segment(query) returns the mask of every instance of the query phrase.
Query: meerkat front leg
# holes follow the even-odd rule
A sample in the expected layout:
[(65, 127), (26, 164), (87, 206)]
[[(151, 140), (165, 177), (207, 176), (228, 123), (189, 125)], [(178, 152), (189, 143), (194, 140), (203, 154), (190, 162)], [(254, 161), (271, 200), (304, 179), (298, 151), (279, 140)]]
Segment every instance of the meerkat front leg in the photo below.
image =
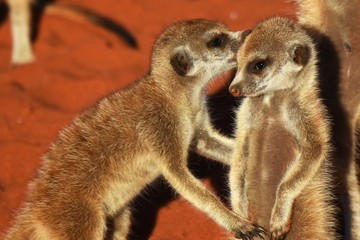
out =
[(231, 157), (234, 149), (235, 143), (235, 139), (226, 136), (220, 133), (211, 125), (209, 117), (207, 117), (201, 128), (196, 135), (195, 141), (193, 149), (200, 155), (219, 162), (229, 166)]
[(11, 24), (13, 44), (12, 57), (12, 64), (23, 64), (32, 62), (34, 59), (31, 47), (31, 26), (30, 28), (31, 20), (30, 6), (31, 2), (28, 0), (8, 0), (10, 11)]
[[(251, 239), (254, 237), (258, 237), (262, 238), (265, 232), (261, 227), (239, 216), (224, 206), (222, 202), (212, 193), (197, 179), (189, 171), (186, 166), (187, 153), (185, 152), (181, 155), (177, 154), (173, 154), (166, 159), (163, 159), (162, 169), (162, 173), (165, 178), (176, 191), (196, 207), (206, 213), (215, 221), (220, 225), (234, 234), (236, 238), (243, 239)], [(172, 158), (178, 155), (178, 159), (174, 159)], [(179, 158), (182, 161), (178, 161)]]
[[(229, 183), (231, 195), (231, 205), (233, 210), (242, 217), (248, 219), (249, 217), (249, 202), (247, 194), (248, 186), (246, 181), (247, 165), (249, 155), (249, 140), (247, 131), (244, 129), (237, 132), (238, 139), (231, 161), (231, 166), (229, 176)], [(245, 126), (240, 123), (239, 127), (240, 126)]]
[(237, 112), (236, 144), (231, 160), (231, 164), (229, 176), (229, 183), (231, 195), (231, 205), (233, 210), (242, 217), (249, 219), (249, 201), (247, 193), (248, 191), (247, 177), (248, 167), (248, 162), (252, 160), (248, 158), (256, 156), (254, 152), (251, 152), (251, 157), (249, 148), (251, 143), (250, 141), (255, 138), (256, 140), (256, 135), (258, 135), (253, 127), (257, 124), (256, 119), (252, 117), (251, 112), (252, 112), (248, 103), (244, 102), (242, 106), (242, 110)]
[[(291, 218), (294, 201), (318, 171), (321, 165), (324, 161), (328, 152), (327, 133), (319, 131), (319, 127), (317, 125), (317, 119), (311, 119), (311, 116), (304, 116), (297, 119), (298, 120), (293, 119), (293, 129), (299, 148), (299, 153), (293, 161), (285, 173), (277, 189), (275, 203), (271, 213), (270, 224), (271, 239), (283, 239), (290, 230), (291, 224)], [(304, 131), (297, 131), (301, 129)]]
[(121, 210), (114, 220), (114, 229), (113, 240), (126, 240), (130, 231), (131, 223), (131, 217), (132, 215), (130, 207), (126, 207), (122, 209)]

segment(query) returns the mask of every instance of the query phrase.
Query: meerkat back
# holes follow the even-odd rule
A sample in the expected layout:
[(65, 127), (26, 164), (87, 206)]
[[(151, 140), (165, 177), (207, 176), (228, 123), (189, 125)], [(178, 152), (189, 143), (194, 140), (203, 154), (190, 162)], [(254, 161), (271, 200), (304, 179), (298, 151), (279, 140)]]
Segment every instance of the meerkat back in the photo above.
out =
[(285, 18), (275, 17), (259, 23), (248, 36), (238, 52), (238, 71), (228, 90), (235, 96), (242, 95), (246, 97), (243, 103), (239, 108), (237, 117), (236, 144), (232, 160), (230, 174), (231, 201), (233, 209), (242, 216), (250, 219), (270, 229), (271, 240), (288, 239), (315, 239), (319, 240), (336, 239), (335, 232), (334, 208), (331, 204), (332, 199), (330, 175), (330, 165), (328, 159), (331, 149), (329, 140), (330, 128), (326, 110), (319, 97), (318, 88), (316, 51), (311, 39), (300, 26)]

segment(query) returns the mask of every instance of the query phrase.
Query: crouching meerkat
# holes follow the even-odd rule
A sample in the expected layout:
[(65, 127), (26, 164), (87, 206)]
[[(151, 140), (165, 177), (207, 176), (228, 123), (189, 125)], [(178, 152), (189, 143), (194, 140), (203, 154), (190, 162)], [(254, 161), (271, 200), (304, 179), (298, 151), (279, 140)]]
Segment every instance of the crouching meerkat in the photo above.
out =
[(270, 230), (269, 239), (310, 239), (323, 240), (336, 239), (334, 214), (335, 210), (331, 204), (332, 198), (330, 177), (331, 167), (327, 159), (331, 150), (330, 140), (330, 127), (325, 108), (319, 98), (318, 88), (316, 51), (311, 39), (300, 26), (285, 18), (275, 17), (259, 23), (246, 38), (237, 55), (238, 71), (228, 90), (235, 96), (246, 96), (237, 113), (236, 144), (231, 163), (230, 175), (231, 203), (233, 210), (241, 216), (252, 220)]
[(131, 214), (128, 204), (148, 184), (161, 174), (177, 192), (199, 209), (207, 214), (220, 225), (241, 239), (252, 239), (257, 236), (262, 237), (264, 233), (262, 228), (241, 217), (230, 210), (198, 180), (191, 174), (187, 167), (188, 150), (191, 149), (208, 158), (229, 164), (235, 141), (218, 133), (212, 126), (206, 104), (206, 87), (214, 78), (227, 71), (236, 67), (235, 55), (242, 40), (242, 32), (230, 32), (228, 28), (221, 23), (204, 20), (189, 20), (172, 25), (160, 35), (153, 49), (151, 68), (149, 74), (128, 88), (117, 92), (103, 99), (96, 105), (83, 113), (61, 132), (57, 140), (45, 156), (38, 172), (37, 178), (30, 184), (28, 198), (16, 220), (5, 239), (27, 239), (80, 240), (103, 239), (106, 228), (105, 217), (117, 217), (115, 239), (123, 239), (124, 226), (128, 225)]

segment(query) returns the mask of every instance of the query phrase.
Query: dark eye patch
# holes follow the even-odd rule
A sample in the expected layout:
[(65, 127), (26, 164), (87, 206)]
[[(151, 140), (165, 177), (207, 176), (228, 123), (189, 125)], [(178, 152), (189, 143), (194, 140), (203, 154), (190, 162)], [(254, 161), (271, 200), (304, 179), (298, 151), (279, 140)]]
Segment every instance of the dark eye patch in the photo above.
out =
[(260, 59), (256, 60), (251, 63), (250, 63), (248, 68), (251, 73), (253, 73), (257, 74), (261, 72), (268, 66), (269, 62), (268, 60), (264, 59), (258, 60)]
[(212, 38), (207, 44), (208, 48), (218, 48), (223, 47), (226, 42), (228, 38), (229, 37), (225, 34), (221, 34), (219, 35), (218, 35)]

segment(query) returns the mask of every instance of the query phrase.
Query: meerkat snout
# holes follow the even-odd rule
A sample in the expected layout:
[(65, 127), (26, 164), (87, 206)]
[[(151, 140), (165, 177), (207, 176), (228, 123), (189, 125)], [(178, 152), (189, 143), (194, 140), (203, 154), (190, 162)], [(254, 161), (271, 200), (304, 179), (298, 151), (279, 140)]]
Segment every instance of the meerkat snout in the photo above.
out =
[(241, 91), (239, 85), (233, 85), (229, 87), (229, 92), (235, 97), (239, 97), (241, 95)]

